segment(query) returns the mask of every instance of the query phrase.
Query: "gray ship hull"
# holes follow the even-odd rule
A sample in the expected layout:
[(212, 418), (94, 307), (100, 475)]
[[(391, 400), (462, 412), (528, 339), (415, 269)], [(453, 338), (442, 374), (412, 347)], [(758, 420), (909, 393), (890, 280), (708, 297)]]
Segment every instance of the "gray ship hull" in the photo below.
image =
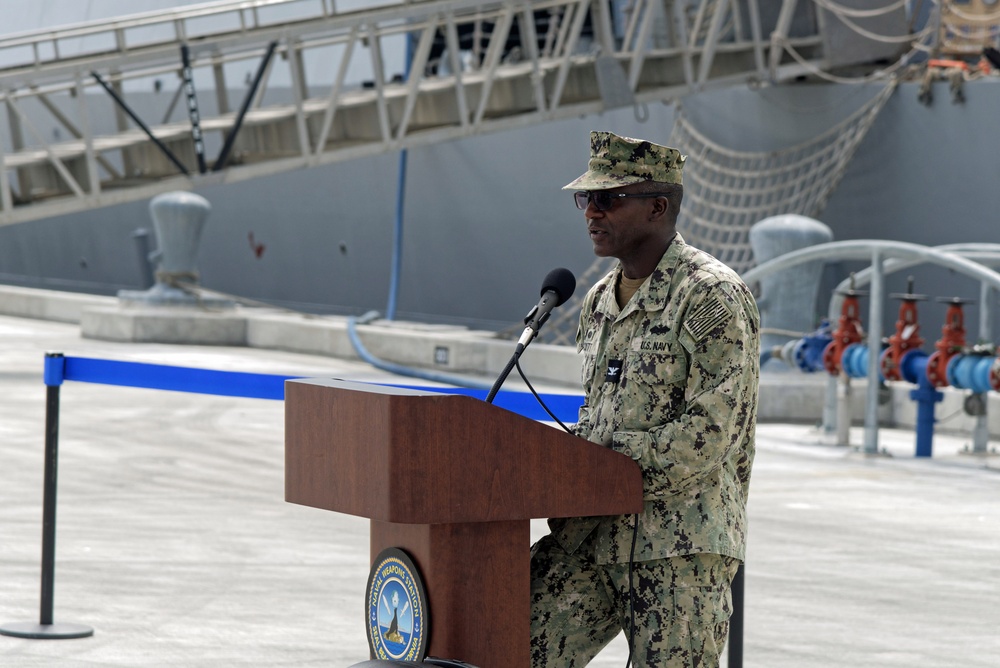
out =
[[(594, 260), (581, 215), (561, 187), (586, 168), (588, 131), (596, 128), (666, 142), (673, 124), (675, 106), (650, 105), (414, 149), (408, 152), (401, 280), (396, 318), (500, 329), (516, 324), (535, 300), (542, 277), (557, 265), (581, 274)], [(196, 190), (213, 204), (197, 258), (203, 287), (308, 312), (350, 314), (385, 309), (389, 289), (400, 155), (390, 154)], [(1000, 142), (993, 111), (1000, 105), (1000, 82), (984, 80), (967, 84), (964, 103), (953, 102), (945, 83), (936, 85), (932, 105), (919, 102), (917, 83), (901, 84), (866, 135), (819, 219), (832, 228), (836, 240), (879, 238), (933, 245), (998, 240), (993, 214), (1000, 205), (997, 156)], [(0, 281), (11, 284), (106, 294), (143, 287), (143, 271), (132, 235), (135, 229), (152, 227), (146, 202), (137, 202), (0, 228)], [(741, 151), (776, 150), (812, 139), (852, 113), (881, 87), (803, 83), (756, 89), (738, 88), (692, 96), (683, 100), (685, 116), (714, 142)], [(943, 269), (915, 269), (916, 290), (932, 296), (978, 298), (978, 286)], [(828, 267), (816, 312), (825, 313), (828, 290), (860, 263)], [(891, 275), (886, 283), (889, 292), (905, 292), (906, 275)], [(895, 306), (890, 303), (887, 324), (895, 321)]]

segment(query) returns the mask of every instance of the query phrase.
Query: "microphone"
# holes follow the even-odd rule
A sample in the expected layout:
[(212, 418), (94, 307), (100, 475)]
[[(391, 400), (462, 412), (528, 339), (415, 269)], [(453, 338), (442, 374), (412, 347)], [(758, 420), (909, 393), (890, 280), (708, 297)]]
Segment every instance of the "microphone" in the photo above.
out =
[(575, 290), (576, 280), (572, 272), (564, 268), (558, 268), (549, 272), (543, 281), (540, 300), (524, 318), (526, 327), (518, 342), (514, 353), (503, 370), (494, 383), (485, 400), (488, 403), (492, 403), (497, 393), (512, 369), (517, 366), (520, 355), (530, 342), (534, 339), (542, 325), (547, 321), (552, 310), (569, 299)]
[(548, 273), (543, 281), (540, 300), (525, 317), (524, 321), (526, 326), (516, 346), (515, 355), (519, 355), (537, 335), (541, 327), (548, 319), (552, 310), (564, 303), (571, 297), (575, 290), (576, 284), (576, 278), (570, 270), (563, 268), (556, 268)]

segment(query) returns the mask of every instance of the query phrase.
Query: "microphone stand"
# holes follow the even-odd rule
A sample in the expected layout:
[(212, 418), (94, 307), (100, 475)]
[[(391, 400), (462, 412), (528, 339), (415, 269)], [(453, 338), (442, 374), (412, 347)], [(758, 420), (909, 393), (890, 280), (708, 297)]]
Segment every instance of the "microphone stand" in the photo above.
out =
[[(514, 353), (503, 370), (497, 378), (490, 390), (485, 400), (488, 403), (492, 403), (496, 395), (510, 373), (518, 362), (523, 350), (527, 347), (527, 343), (523, 344), (519, 342), (515, 349)], [(530, 330), (531, 334), (527, 340), (528, 344), (538, 334), (537, 330), (528, 326), (522, 335), (522, 339)]]
[(493, 401), (500, 388), (516, 364), (520, 356), (520, 351), (514, 353), (505, 367), (492, 386), (485, 400), (488, 403), (493, 403)]
[(513, 368), (517, 365), (522, 352), (538, 334), (541, 327), (548, 319), (552, 309), (564, 303), (572, 294), (576, 284), (576, 280), (568, 269), (559, 268), (552, 271), (546, 276), (541, 293), (541, 299), (524, 318), (526, 326), (517, 344), (513, 355), (502, 372), (495, 381), (486, 398), (486, 403), (492, 403), (500, 388)]

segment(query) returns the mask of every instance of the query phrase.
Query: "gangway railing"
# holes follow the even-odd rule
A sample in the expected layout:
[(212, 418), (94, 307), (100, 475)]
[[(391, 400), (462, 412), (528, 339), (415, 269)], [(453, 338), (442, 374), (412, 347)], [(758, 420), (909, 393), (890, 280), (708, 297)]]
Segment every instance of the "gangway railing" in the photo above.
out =
[(339, 9), (333, 0), (227, 0), (0, 38), (0, 134), (0, 207), (1, 225), (153, 196), (160, 192), (244, 179), (654, 101), (667, 101), (691, 91), (754, 81), (780, 81), (825, 67), (824, 43), (813, 3), (784, 0), (607, 0), (421, 0), (369, 3), (362, 9)]

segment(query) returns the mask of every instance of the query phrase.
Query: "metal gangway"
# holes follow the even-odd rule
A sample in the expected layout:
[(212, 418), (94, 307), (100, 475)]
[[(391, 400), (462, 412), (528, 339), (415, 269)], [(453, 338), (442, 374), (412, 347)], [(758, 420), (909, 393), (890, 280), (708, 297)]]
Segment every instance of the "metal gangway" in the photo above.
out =
[(0, 37), (0, 152), (0, 226), (149, 197), (164, 191), (219, 184), (629, 106), (671, 101), (687, 93), (723, 86), (776, 83), (824, 69), (898, 55), (900, 39), (865, 49), (834, 49), (840, 24), (821, 3), (787, 0), (390, 0), (349, 7), (344, 0), (221, 0), (215, 2)]

